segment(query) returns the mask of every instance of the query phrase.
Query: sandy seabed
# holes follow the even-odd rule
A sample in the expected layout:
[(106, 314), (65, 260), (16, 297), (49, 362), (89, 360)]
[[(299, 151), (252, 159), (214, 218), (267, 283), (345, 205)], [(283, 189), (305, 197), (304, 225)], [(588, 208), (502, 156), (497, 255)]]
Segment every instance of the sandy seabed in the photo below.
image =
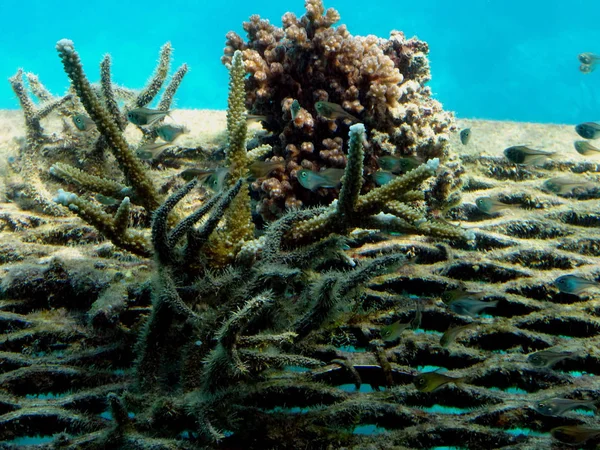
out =
[[(458, 119), (457, 123), (460, 129), (470, 127), (473, 132), (468, 146), (461, 146), (455, 134), (453, 141), (461, 154), (480, 154), (484, 156), (494, 156), (500, 154), (508, 146), (520, 144), (555, 152), (564, 161), (580, 161), (584, 158), (575, 152), (573, 145), (574, 140), (580, 139), (575, 132), (573, 125), (543, 124), (503, 121)], [(179, 137), (177, 143), (182, 146), (216, 146), (225, 144), (226, 112), (218, 110), (174, 110), (171, 115), (173, 122), (187, 125), (191, 133)], [(0, 171), (6, 163), (6, 157), (17, 154), (19, 141), (25, 134), (23, 118), (21, 110), (0, 110), (0, 153), (1, 157)], [(126, 133), (128, 138), (135, 137), (136, 131), (131, 127)]]

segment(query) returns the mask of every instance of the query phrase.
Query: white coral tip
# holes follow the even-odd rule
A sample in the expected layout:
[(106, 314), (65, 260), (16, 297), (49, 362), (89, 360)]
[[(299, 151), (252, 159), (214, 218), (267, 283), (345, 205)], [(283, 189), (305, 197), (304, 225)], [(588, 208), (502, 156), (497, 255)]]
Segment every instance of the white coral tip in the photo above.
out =
[(439, 168), (440, 162), (439, 158), (434, 158), (429, 160), (428, 160), (426, 164), (428, 168), (434, 171), (435, 171)]

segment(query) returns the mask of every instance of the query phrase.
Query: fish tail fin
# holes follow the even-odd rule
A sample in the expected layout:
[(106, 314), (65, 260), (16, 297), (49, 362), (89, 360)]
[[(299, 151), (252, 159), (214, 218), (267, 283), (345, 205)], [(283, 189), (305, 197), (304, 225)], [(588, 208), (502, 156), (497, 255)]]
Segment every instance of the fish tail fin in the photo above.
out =
[(455, 386), (460, 389), (464, 389), (466, 387), (465, 384), (468, 384), (468, 378), (467, 376), (463, 376), (456, 379), (454, 381)]

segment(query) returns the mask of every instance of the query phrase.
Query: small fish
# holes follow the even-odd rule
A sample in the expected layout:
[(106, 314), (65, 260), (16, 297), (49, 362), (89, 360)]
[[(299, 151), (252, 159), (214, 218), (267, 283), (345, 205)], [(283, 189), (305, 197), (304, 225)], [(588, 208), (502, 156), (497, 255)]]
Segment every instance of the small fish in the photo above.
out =
[(585, 52), (578, 55), (578, 57), (579, 61), (583, 64), (590, 65), (600, 61), (600, 56), (595, 54), (591, 52)]
[(543, 185), (546, 189), (556, 194), (562, 195), (571, 193), (575, 190), (587, 190), (595, 188), (595, 184), (583, 178), (565, 176), (563, 177), (556, 177), (545, 181)]
[(317, 101), (314, 106), (317, 114), (327, 119), (334, 120), (338, 118), (347, 119), (353, 123), (361, 122), (360, 120), (356, 117), (344, 110), (342, 106), (338, 104), (330, 102), (322, 101)]
[(422, 315), (423, 307), (421, 301), (417, 302), (417, 307), (415, 312), (415, 316), (410, 322), (410, 328), (413, 329), (418, 329), (421, 325), (422, 319)]
[(88, 116), (84, 114), (79, 114), (72, 116), (72, 120), (78, 130), (83, 131), (88, 131), (96, 127), (95, 122)]
[(297, 178), (300, 184), (305, 188), (314, 191), (315, 189), (323, 187), (328, 188), (334, 188), (339, 186), (341, 182), (341, 179), (344, 173), (344, 169), (329, 168), (319, 172), (315, 172), (307, 169), (302, 169), (297, 171)]
[(257, 179), (265, 177), (269, 175), (273, 171), (277, 169), (283, 170), (285, 166), (283, 161), (256, 161), (251, 164), (248, 168), (252, 176)]
[(209, 176), (205, 179), (201, 180), (201, 184), (206, 188), (215, 192), (219, 192), (223, 190), (227, 176), (230, 174), (227, 168), (218, 168), (214, 170), (214, 173)]
[(300, 111), (301, 107), (299, 102), (295, 99), (292, 103), (290, 108), (290, 112), (292, 120), (295, 120), (297, 116)]
[(505, 149), (504, 154), (508, 160), (516, 164), (537, 164), (542, 162), (551, 157), (556, 152), (550, 152), (531, 148), (523, 145), (513, 146)]
[(527, 360), (531, 365), (537, 368), (549, 368), (560, 361), (566, 359), (572, 358), (576, 356), (575, 352), (570, 352), (566, 351), (562, 352), (558, 352), (550, 350), (546, 350), (542, 351), (539, 351), (532, 354), (528, 355)]
[(478, 209), (482, 212), (489, 215), (495, 214), (503, 209), (516, 207), (519, 205), (514, 205), (501, 202), (491, 197), (478, 197), (475, 202)]
[(448, 376), (441, 373), (437, 371), (421, 373), (414, 378), (413, 383), (418, 390), (422, 392), (432, 392), (449, 383), (454, 383), (458, 386), (467, 379), (464, 377), (457, 378)]
[(416, 158), (412, 157), (383, 156), (382, 156), (377, 159), (378, 164), (381, 169), (385, 171), (389, 171), (393, 173), (405, 173), (410, 171), (421, 165), (421, 164)]
[(486, 295), (485, 292), (471, 292), (467, 290), (463, 285), (457, 288), (452, 290), (447, 290), (442, 294), (441, 299), (445, 304), (449, 304), (453, 301), (464, 299), (481, 299)]
[(407, 329), (411, 326), (411, 322), (403, 323), (399, 320), (395, 322), (382, 328), (380, 331), (381, 338), (386, 342), (392, 342), (400, 338), (401, 334)]
[(111, 206), (116, 204), (120, 202), (119, 201), (113, 197), (105, 196), (102, 194), (96, 194), (95, 197), (98, 202), (102, 204), (107, 206)]
[(496, 307), (499, 301), (490, 301), (488, 302), (470, 298), (462, 298), (464, 299), (452, 300), (448, 305), (451, 310), (456, 313), (462, 315), (466, 315), (474, 317), (485, 309), (487, 308)]
[(214, 173), (215, 169), (208, 169), (190, 168), (185, 170), (179, 174), (185, 181), (190, 181), (196, 177), (201, 181)]
[(574, 443), (582, 443), (600, 434), (600, 428), (586, 426), (584, 425), (566, 425), (553, 428), (550, 432), (554, 438), (565, 443), (571, 444)]
[(466, 128), (466, 129), (461, 130), (460, 134), (460, 138), (461, 142), (463, 145), (467, 145), (469, 141), (471, 136), (471, 132), (470, 128)]
[(575, 126), (575, 130), (582, 138), (587, 139), (598, 139), (600, 136), (600, 124), (593, 122), (585, 122)]
[(377, 185), (377, 186), (381, 186), (386, 184), (388, 183), (397, 176), (391, 172), (381, 170), (376, 172), (371, 175), (374, 181)]
[(532, 408), (541, 414), (548, 416), (560, 416), (569, 411), (575, 409), (584, 408), (592, 410), (595, 414), (597, 411), (594, 400), (578, 400), (558, 398), (550, 398), (537, 403)]
[(480, 323), (476, 322), (472, 322), (467, 324), (453, 327), (449, 328), (442, 336), (440, 340), (440, 345), (445, 348), (447, 347), (455, 341), (459, 334), (465, 331), (476, 327)]
[(579, 140), (574, 142), (574, 146), (577, 152), (581, 154), (582, 155), (592, 155), (597, 156), (598, 153), (600, 153), (600, 149), (599, 149), (592, 145), (588, 142)]
[(223, 188), (225, 180), (229, 172), (227, 168), (207, 169), (190, 168), (179, 174), (184, 180), (189, 181), (197, 177), (202, 186), (215, 192), (220, 192)]
[(155, 110), (143, 107), (139, 108), (133, 109), (127, 112), (127, 119), (132, 123), (139, 126), (150, 125), (170, 114), (170, 111)]
[(595, 70), (597, 64), (593, 63), (595, 64), (582, 64), (578, 67), (581, 72), (586, 74), (591, 73)]
[(173, 146), (173, 144), (169, 142), (160, 142), (156, 143), (149, 143), (144, 145), (140, 147), (136, 150), (136, 154), (140, 159), (145, 160), (157, 159), (164, 150), (168, 148)]
[(176, 139), (183, 134), (190, 133), (186, 126), (181, 125), (165, 124), (156, 129), (158, 136), (162, 139), (167, 142), (172, 142)]
[(248, 114), (247, 113), (246, 118), (247, 123), (258, 123), (263, 122), (267, 120), (267, 116), (265, 115), (252, 114)]
[(559, 289), (559, 291), (564, 293), (578, 295), (588, 289), (593, 288), (600, 288), (600, 283), (580, 277), (573, 275), (564, 275), (559, 277), (554, 281), (554, 285)]

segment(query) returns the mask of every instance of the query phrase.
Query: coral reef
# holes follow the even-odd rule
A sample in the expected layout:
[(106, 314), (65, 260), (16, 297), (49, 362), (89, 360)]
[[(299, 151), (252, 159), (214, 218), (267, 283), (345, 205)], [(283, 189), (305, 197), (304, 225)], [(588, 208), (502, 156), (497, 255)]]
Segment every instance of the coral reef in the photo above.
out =
[[(62, 39), (56, 47), (73, 87), (65, 98), (53, 98), (29, 75), (30, 90), (42, 103), (34, 107), (20, 74), (10, 80), (24, 109), (26, 138), (14, 169), (36, 171), (22, 189), (32, 208), (24, 211), (4, 202), (0, 209), (0, 448), (14, 448), (25, 438), (41, 435), (47, 440), (41, 448), (98, 449), (429, 448), (439, 446), (536, 449), (551, 446), (550, 429), (567, 424), (589, 425), (591, 420), (580, 414), (564, 417), (545, 416), (529, 406), (549, 396), (599, 400), (600, 359), (596, 353), (600, 331), (596, 286), (576, 295), (559, 291), (554, 280), (570, 273), (595, 281), (600, 257), (598, 165), (559, 153), (571, 137), (561, 127), (528, 128), (526, 136), (557, 154), (539, 167), (513, 164), (480, 136), (509, 136), (495, 131), (503, 125), (469, 122), (474, 135), (457, 158), (448, 147), (458, 145), (458, 136), (447, 139), (448, 116), (429, 97), (423, 84), (427, 74), (424, 44), (395, 35), (389, 40), (350, 37), (344, 27), (332, 28), (338, 14), (311, 0), (302, 19), (284, 18), (285, 33), (256, 18), (248, 25), (252, 46), (232, 52), (224, 150), (227, 172), (222, 189), (207, 195), (200, 176), (184, 183), (174, 153), (157, 164), (141, 159), (136, 151), (158, 138), (158, 124), (128, 126), (127, 113), (147, 105), (156, 96), (168, 75), (170, 45), (163, 47), (155, 75), (139, 94), (116, 86), (110, 81), (110, 58), (102, 60), (100, 86), (89, 85), (72, 42)], [(272, 83), (277, 61), (314, 54), (317, 43), (327, 40), (334, 52), (321, 71), (328, 74), (336, 61), (355, 67), (342, 48), (361, 49), (360, 57), (381, 69), (372, 79), (356, 67), (356, 80), (363, 80), (354, 100), (342, 74), (327, 99), (298, 89), (289, 103), (299, 100), (302, 129), (291, 129), (303, 151), (320, 151), (318, 165), (344, 167), (339, 189), (333, 202), (319, 190), (305, 208), (290, 208), (263, 228), (253, 223), (247, 170), (271, 148), (255, 142), (248, 152), (248, 98), (254, 113), (280, 95)], [(377, 187), (366, 176), (395, 137), (390, 153), (417, 156), (418, 165)], [(351, 124), (315, 116), (311, 106), (314, 99), (336, 101), (363, 122)], [(414, 382), (429, 366), (450, 368), (457, 384), (421, 390)], [(85, 113), (94, 125), (81, 135), (66, 120), (62, 136), (49, 134), (41, 120), (71, 118)], [(553, 367), (533, 366), (527, 354), (551, 348), (572, 353)], [(291, 54), (270, 62), (262, 86), (249, 56), (279, 53), (275, 41)], [(285, 170), (273, 171), (272, 187), (291, 199), (277, 184), (293, 164), (278, 141), (285, 132), (272, 139), (274, 159), (286, 161)], [(181, 66), (164, 91), (156, 114), (166, 113), (187, 67)], [(567, 171), (586, 182), (563, 193), (546, 180)], [(486, 314), (473, 319), (454, 303), (461, 295), (472, 301), (486, 301)], [(79, 139), (94, 156), (78, 160), (63, 142)], [(498, 198), (503, 210), (485, 212), (476, 206), (480, 197)], [(439, 341), (449, 326), (472, 324), (455, 340)], [(59, 191), (53, 205), (48, 187), (58, 191), (57, 177), (78, 193)], [(404, 115), (415, 105), (434, 108), (430, 114)], [(559, 130), (566, 139), (550, 141), (548, 130)], [(433, 216), (438, 209), (461, 226)], [(51, 163), (42, 167), (40, 154), (50, 155)], [(495, 147), (515, 145), (513, 141), (496, 141)], [(458, 190), (465, 202), (452, 206)], [(296, 126), (283, 119), (283, 128)]]
[(229, 63), (235, 50), (241, 50), (249, 77), (246, 81), (246, 105), (251, 113), (264, 116), (263, 125), (273, 136), (265, 139), (273, 146), (273, 160), (285, 161), (285, 168), (255, 181), (252, 186), (259, 199), (257, 210), (266, 218), (278, 217), (286, 208), (330, 203), (338, 194), (333, 189), (319, 189), (315, 194), (300, 186), (296, 177), (297, 171), (302, 168), (318, 171), (329, 167), (343, 168), (346, 163), (346, 152), (343, 145), (350, 120), (319, 115), (316, 110), (316, 102), (332, 102), (342, 107), (344, 113), (354, 115), (366, 126), (369, 142), (365, 164), (367, 180), (364, 187), (365, 192), (375, 186), (369, 176), (378, 169), (377, 158), (386, 155), (418, 158), (422, 162), (438, 157), (445, 167), (438, 175), (431, 190), (432, 209), (442, 209), (457, 202), (462, 169), (456, 158), (451, 155), (447, 144), (449, 133), (454, 127), (451, 114), (442, 110), (440, 103), (432, 99), (430, 90), (426, 85), (430, 78), (427, 44), (415, 38), (406, 39), (401, 32), (393, 31), (389, 39), (352, 36), (344, 25), (334, 26), (341, 18), (335, 9), (325, 10), (321, 0), (306, 0), (306, 14), (299, 18), (288, 12), (282, 19), (282, 29), (255, 15), (243, 24), (248, 36), (247, 42), (234, 32), (228, 33), (223, 63)]
[[(473, 148), (463, 152), (463, 162), (469, 170), (463, 204), (451, 211), (474, 233), (476, 246), (458, 240), (443, 244), (424, 237), (402, 235), (388, 240), (375, 233), (353, 232), (346, 239), (334, 235), (312, 244), (289, 248), (284, 239), (295, 224), (315, 219), (328, 208), (293, 211), (276, 221), (259, 240), (248, 242), (227, 270), (212, 270), (205, 256), (208, 239), (243, 183), (237, 182), (180, 223), (169, 220), (172, 210), (194, 192), (197, 180), (189, 183), (157, 208), (151, 242), (157, 262), (104, 252), (106, 244), (80, 238), (89, 232), (72, 218), (54, 218), (34, 212), (19, 212), (3, 204), (0, 277), (0, 350), (0, 439), (8, 449), (15, 438), (40, 434), (54, 439), (45, 448), (251, 448), (405, 447), (461, 446), (465, 448), (565, 448), (547, 433), (559, 425), (589, 423), (589, 417), (576, 413), (567, 418), (543, 416), (529, 406), (548, 397), (598, 399), (599, 358), (595, 351), (600, 333), (595, 291), (579, 296), (559, 292), (552, 282), (559, 275), (574, 272), (593, 279), (598, 263), (598, 189), (559, 195), (543, 190), (543, 180), (561, 171), (586, 172), (597, 181), (597, 165), (571, 157), (539, 167), (520, 167), (506, 161), (501, 154), (485, 153), (490, 145), (474, 136)], [(484, 298), (499, 304), (447, 348), (439, 344), (440, 335), (451, 325), (470, 323), (473, 319), (450, 310), (442, 298), (458, 286), (484, 293)], [(430, 393), (419, 392), (411, 382), (424, 366), (442, 366), (467, 379), (461, 387), (447, 386)], [(528, 202), (492, 217), (480, 214), (470, 202), (481, 195), (507, 192), (504, 202)], [(550, 369), (530, 366), (526, 354), (553, 347), (576, 352)], [(394, 340), (383, 339), (386, 325), (410, 322), (421, 308), (419, 323)], [(482, 135), (498, 129), (499, 123), (471, 123)], [(352, 185), (338, 202), (350, 206), (358, 185)], [(66, 233), (51, 233), (50, 228), (71, 229), (75, 239), (65, 248)], [(529, 132), (532, 139), (543, 139), (549, 126)], [(548, 149), (565, 148), (561, 140)], [(346, 170), (357, 171), (354, 162)]]

